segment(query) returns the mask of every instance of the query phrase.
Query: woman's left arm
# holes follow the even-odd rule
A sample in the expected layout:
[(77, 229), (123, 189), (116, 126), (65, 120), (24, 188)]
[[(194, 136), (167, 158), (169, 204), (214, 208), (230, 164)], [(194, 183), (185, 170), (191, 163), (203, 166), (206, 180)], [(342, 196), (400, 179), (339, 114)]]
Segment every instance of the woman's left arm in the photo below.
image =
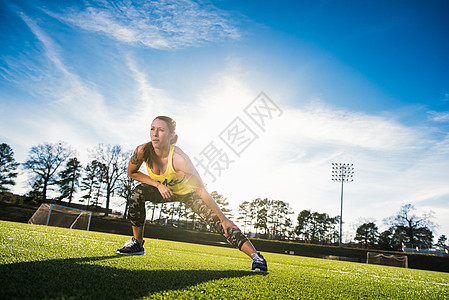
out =
[(228, 236), (227, 231), (228, 228), (232, 228), (239, 229), (233, 222), (226, 217), (220, 208), (210, 195), (206, 190), (204, 185), (199, 174), (188, 156), (179, 148), (175, 146), (175, 154), (173, 157), (173, 166), (176, 171), (181, 171), (187, 175), (191, 177), (190, 180), (196, 187), (196, 192), (210, 209), (216, 214), (222, 223), (222, 224), (226, 237)]

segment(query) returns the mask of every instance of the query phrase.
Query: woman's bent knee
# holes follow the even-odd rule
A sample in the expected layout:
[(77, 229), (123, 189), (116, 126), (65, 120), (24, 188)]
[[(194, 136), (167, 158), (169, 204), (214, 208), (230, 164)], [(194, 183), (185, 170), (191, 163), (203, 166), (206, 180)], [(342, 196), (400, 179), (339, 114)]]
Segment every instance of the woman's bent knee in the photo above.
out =
[(129, 199), (129, 211), (128, 216), (132, 226), (139, 227), (143, 226), (145, 222), (146, 213), (145, 208), (145, 195), (144, 190), (145, 188), (143, 184), (139, 184), (133, 191)]

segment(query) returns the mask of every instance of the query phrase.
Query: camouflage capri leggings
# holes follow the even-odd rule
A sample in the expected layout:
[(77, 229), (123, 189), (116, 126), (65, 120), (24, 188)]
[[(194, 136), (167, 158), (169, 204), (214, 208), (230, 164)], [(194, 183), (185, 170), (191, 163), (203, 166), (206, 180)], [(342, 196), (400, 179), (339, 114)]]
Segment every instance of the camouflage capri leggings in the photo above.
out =
[[(129, 218), (132, 226), (139, 227), (144, 226), (146, 215), (145, 202), (149, 201), (153, 203), (162, 203), (169, 202), (162, 197), (157, 188), (146, 184), (139, 184), (133, 191), (129, 199)], [(216, 232), (225, 236), (224, 230), (218, 217), (204, 202), (197, 194), (192, 193), (185, 195), (175, 195), (175, 201), (179, 201), (185, 204), (190, 209), (197, 214)], [(233, 246), (241, 250), (242, 245), (248, 240), (244, 234), (239, 230), (232, 228), (228, 228), (228, 236), (227, 241)]]

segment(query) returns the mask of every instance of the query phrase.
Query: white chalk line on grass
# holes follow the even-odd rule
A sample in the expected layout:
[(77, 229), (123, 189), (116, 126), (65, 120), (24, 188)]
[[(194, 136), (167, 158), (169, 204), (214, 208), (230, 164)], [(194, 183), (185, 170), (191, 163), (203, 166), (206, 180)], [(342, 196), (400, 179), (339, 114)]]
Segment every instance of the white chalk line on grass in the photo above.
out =
[(449, 286), (449, 283), (442, 283), (430, 281), (426, 281), (411, 279), (405, 279), (385, 276), (373, 275), (368, 275), (371, 277), (375, 277), (383, 279), (400, 280), (411, 282), (413, 282), (425, 284), (432, 284), (445, 286)]
[(426, 281), (413, 279), (405, 278), (400, 278), (387, 276), (383, 276), (372, 274), (367, 274), (356, 272), (345, 271), (333, 270), (326, 270), (328, 271), (336, 273), (347, 274), (359, 275), (364, 276), (376, 278), (393, 280), (410, 282), (414, 282), (422, 284), (432, 284), (445, 286), (449, 286), (449, 283), (443, 283), (431, 281)]
[[(445, 286), (449, 286), (449, 283), (436, 282), (432, 281), (426, 281), (413, 279), (384, 276), (377, 275), (373, 274), (366, 274), (358, 272), (345, 271), (337, 270), (331, 270), (327, 269), (326, 271), (336, 273), (345, 274), (358, 275), (376, 278), (395, 280), (399, 281), (414, 282), (422, 284), (431, 284)], [(291, 265), (279, 263), (271, 263), (268, 265), (274, 265), (283, 266), (288, 265), (289, 267), (293, 266)], [(294, 266), (299, 268), (303, 268), (304, 266), (297, 265), (292, 265)], [(321, 269), (324, 270), (326, 269)]]
[[(54, 232), (48, 232), (35, 230), (31, 230), (18, 228), (14, 228), (15, 232), (17, 230), (19, 230), (25, 233), (36, 233), (44, 235), (46, 235), (50, 234), (55, 236), (60, 237), (70, 238), (87, 240), (91, 241), (95, 241), (105, 243), (113, 243), (115, 244), (117, 242), (106, 240), (101, 240), (93, 238), (80, 236), (76, 235), (71, 235), (61, 234)], [(45, 225), (40, 225), (43, 226)]]

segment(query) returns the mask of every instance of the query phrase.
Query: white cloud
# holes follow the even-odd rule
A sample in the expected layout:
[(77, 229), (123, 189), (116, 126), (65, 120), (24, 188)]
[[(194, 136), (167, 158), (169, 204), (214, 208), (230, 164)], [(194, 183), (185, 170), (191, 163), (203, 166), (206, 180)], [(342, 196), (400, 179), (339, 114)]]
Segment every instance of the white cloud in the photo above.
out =
[(46, 11), (50, 15), (65, 22), (89, 31), (100, 32), (119, 41), (157, 49), (182, 48), (212, 41), (219, 41), (225, 39), (238, 39), (240, 35), (237, 29), (233, 27), (226, 13), (211, 5), (205, 6), (189, 0), (174, 1), (169, 0), (161, 1), (139, 1), (135, 3), (128, 1), (94, 1), (94, 5), (89, 5), (83, 10), (72, 9), (62, 14)]
[(437, 122), (449, 122), (449, 112), (447, 111), (439, 111), (441, 112), (434, 111), (430, 111), (428, 112), (430, 119), (431, 120)]
[[(106, 127), (110, 125), (107, 119), (104, 115), (105, 109), (103, 102), (102, 96), (95, 91), (86, 86), (77, 75), (70, 72), (64, 63), (57, 50), (57, 46), (53, 41), (34, 21), (21, 12), (21, 16), (38, 40), (43, 44), (45, 53), (48, 59), (54, 66), (53, 72), (59, 72), (62, 76), (58, 78), (52, 78), (55, 85), (49, 86), (42, 86), (41, 92), (53, 100), (56, 105), (66, 109), (65, 113), (69, 113), (78, 116), (76, 117), (90, 123), (90, 125), (95, 127), (102, 126)], [(46, 75), (51, 76), (54, 74), (49, 73)], [(95, 122), (99, 119), (103, 122)], [(55, 88), (56, 85), (60, 88)]]
[(419, 141), (420, 134), (414, 130), (401, 125), (391, 120), (382, 117), (355, 112), (351, 112), (340, 109), (334, 109), (326, 106), (318, 101), (311, 104), (303, 110), (292, 109), (287, 115), (291, 116), (290, 125), (283, 128), (287, 128), (289, 134), (293, 135), (295, 140), (300, 141), (304, 140), (315, 141), (322, 143), (331, 143), (337, 145), (355, 147), (359, 147), (366, 150), (376, 150), (383, 151), (396, 149), (415, 148), (417, 139)]
[[(23, 13), (18, 13), (41, 44), (43, 50), (41, 60), (46, 60), (46, 68), (42, 68), (39, 80), (28, 76), (20, 81), (20, 76), (16, 76), (18, 85), (22, 90), (31, 90), (31, 101), (23, 101), (16, 103), (5, 103), (4, 119), (8, 118), (9, 121), (2, 124), (2, 131), (7, 137), (7, 142), (12, 145), (15, 152), (15, 159), (20, 162), (24, 162), (28, 151), (31, 146), (46, 142), (66, 141), (77, 150), (77, 154), (84, 166), (90, 159), (88, 151), (99, 143), (119, 143), (126, 151), (137, 145), (134, 141), (128, 142), (134, 138), (129, 132), (136, 133), (134, 129), (138, 126), (137, 122), (128, 122), (120, 117), (128, 112), (121, 111), (121, 107), (114, 108), (109, 105), (102, 94), (89, 83), (70, 71), (58, 49), (58, 45), (37, 25), (35, 21)], [(27, 181), (27, 174), (23, 172), (19, 176), (15, 189), (16, 193), (25, 193), (29, 188)], [(13, 71), (20, 74), (20, 69)]]

